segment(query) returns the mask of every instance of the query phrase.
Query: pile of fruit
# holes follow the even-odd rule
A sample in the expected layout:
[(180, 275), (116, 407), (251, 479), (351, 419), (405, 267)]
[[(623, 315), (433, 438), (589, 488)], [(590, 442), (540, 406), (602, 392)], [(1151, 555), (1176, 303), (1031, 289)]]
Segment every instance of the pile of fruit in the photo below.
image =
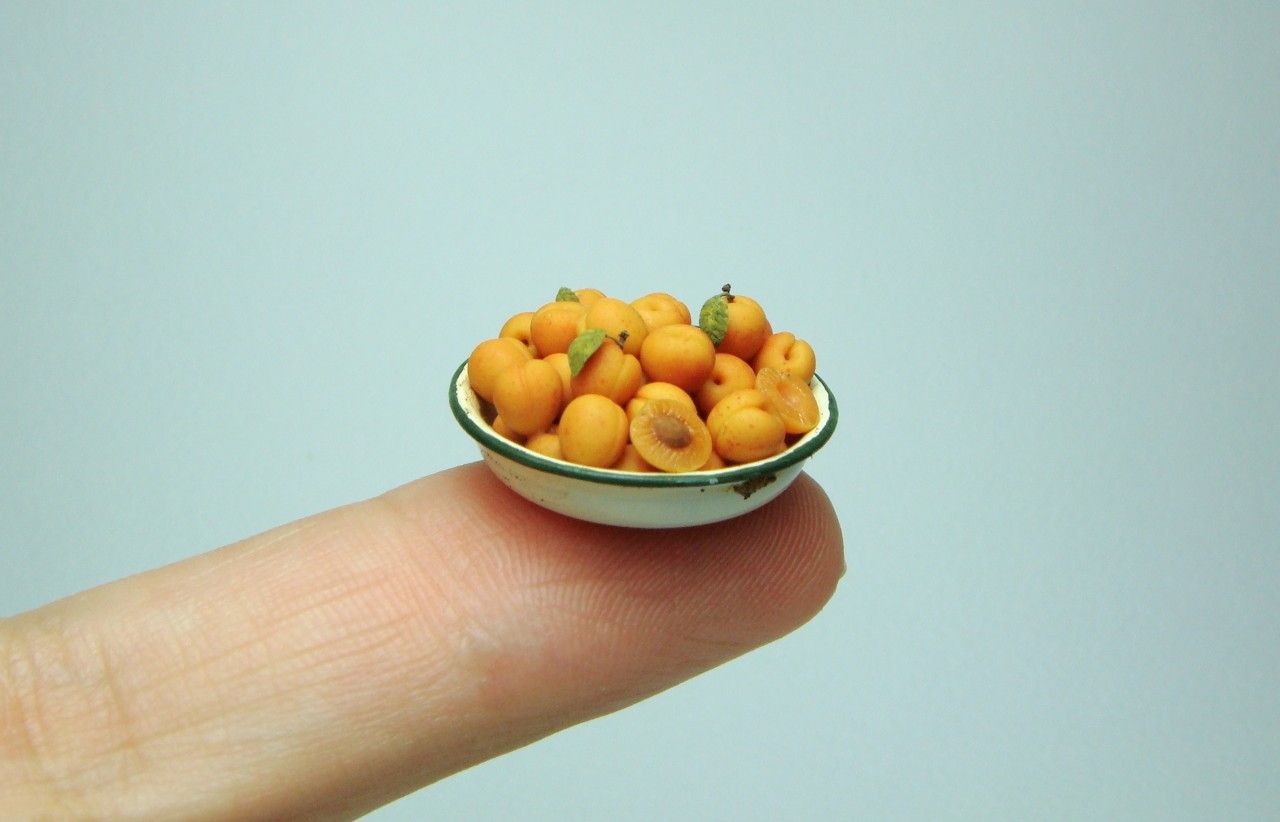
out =
[(768, 458), (783, 451), (819, 423), (819, 407), (810, 386), (816, 363), (813, 348), (790, 332), (775, 333), (760, 304), (748, 297), (732, 294), (728, 285), (703, 304), (696, 326), (686, 305), (667, 293), (654, 293), (629, 303), (592, 289), (560, 289), (556, 299), (535, 311), (516, 314), (503, 325), (498, 337), (476, 345), (466, 365), (470, 386), (482, 401), (486, 418), (497, 433), (540, 454), (586, 466), (631, 471), (689, 472), (711, 470)]

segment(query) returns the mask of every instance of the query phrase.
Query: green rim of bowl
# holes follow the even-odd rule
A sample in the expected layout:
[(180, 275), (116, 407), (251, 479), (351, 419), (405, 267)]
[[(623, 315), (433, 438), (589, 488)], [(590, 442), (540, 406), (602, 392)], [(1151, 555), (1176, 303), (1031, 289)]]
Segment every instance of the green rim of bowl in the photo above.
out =
[(615, 485), (637, 487), (705, 487), (739, 482), (774, 473), (808, 459), (832, 437), (838, 420), (838, 410), (835, 398), (826, 383), (815, 373), (815, 379), (822, 385), (827, 397), (827, 417), (824, 425), (791, 448), (770, 459), (741, 466), (711, 471), (676, 474), (656, 474), (627, 472), (581, 466), (543, 456), (507, 440), (473, 418), (463, 407), (458, 397), (459, 380), (467, 365), (464, 361), (453, 373), (449, 387), (450, 408), (461, 427), (482, 446), (525, 466), (570, 478)]

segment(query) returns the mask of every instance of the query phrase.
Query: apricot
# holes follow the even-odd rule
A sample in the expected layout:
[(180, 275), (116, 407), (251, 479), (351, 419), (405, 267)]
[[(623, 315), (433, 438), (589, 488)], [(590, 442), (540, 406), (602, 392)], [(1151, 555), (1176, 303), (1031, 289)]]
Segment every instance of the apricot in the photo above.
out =
[(804, 434), (816, 427), (819, 419), (819, 406), (810, 386), (771, 367), (766, 367), (757, 374), (756, 387), (769, 401), (771, 408), (782, 420), (787, 434)]
[(621, 470), (635, 472), (653, 473), (657, 470), (640, 456), (639, 452), (633, 444), (628, 443), (624, 449), (623, 455), (618, 462), (611, 466), (614, 470)]
[(674, 324), (691, 324), (690, 312), (687, 306), (670, 294), (656, 292), (634, 300), (631, 304), (642, 317), (650, 332), (662, 326)]
[(529, 437), (525, 443), (525, 447), (540, 454), (557, 459), (563, 459), (562, 451), (558, 434), (551, 431), (543, 431)]
[(625, 353), (617, 343), (610, 339), (605, 339), (601, 345), (586, 362), (578, 374), (571, 378), (571, 392), (575, 398), (589, 394), (598, 394), (606, 397), (621, 406), (633, 397), (643, 382), (644, 377), (640, 362), (635, 356)]
[(580, 303), (589, 308), (601, 299), (607, 297), (604, 293), (597, 289), (591, 288), (584, 288), (575, 290), (575, 296), (577, 296)]
[(531, 359), (502, 371), (494, 382), (493, 401), (499, 415), (511, 430), (526, 437), (546, 429), (560, 413), (562, 396), (561, 379), (555, 368), (544, 360)]
[(718, 470), (727, 467), (727, 464), (721, 456), (713, 449), (707, 461), (697, 470), (702, 471)]
[(477, 395), (487, 401), (492, 401), (494, 384), (497, 376), (508, 367), (530, 360), (532, 356), (529, 350), (520, 340), (510, 337), (502, 337), (481, 342), (472, 352), (467, 363), (467, 371), (470, 385)]
[(728, 319), (725, 335), (716, 349), (720, 352), (732, 354), (748, 362), (754, 358), (768, 336), (772, 333), (771, 327), (761, 306), (753, 299), (739, 295), (732, 295), (727, 303)]
[(524, 443), (524, 437), (513, 431), (499, 415), (495, 417), (491, 426), (498, 435), (517, 443)]
[(604, 396), (597, 394), (584, 394), (573, 399), (562, 413), (558, 431), (563, 458), (574, 463), (601, 468), (612, 466), (621, 459), (628, 439), (628, 427), (626, 415), (621, 406)]
[(711, 376), (716, 360), (716, 350), (711, 340), (703, 330), (691, 325), (673, 324), (659, 327), (648, 334), (641, 348), (639, 358), (645, 375), (652, 380), (671, 383), (689, 392), (698, 390)]
[(757, 372), (765, 368), (772, 368), (803, 383), (809, 383), (816, 371), (816, 359), (814, 351), (808, 342), (798, 339), (790, 332), (778, 332), (767, 338), (751, 364)]
[(511, 317), (502, 327), (498, 336), (502, 338), (507, 337), (518, 339), (528, 347), (532, 356), (538, 357), (538, 352), (532, 342), (530, 326), (534, 312), (521, 312)]
[(657, 399), (666, 399), (678, 401), (686, 405), (696, 413), (697, 409), (693, 400), (687, 392), (672, 383), (660, 382), (645, 383), (637, 390), (634, 397), (628, 401), (625, 407), (629, 422), (634, 420), (635, 416), (648, 400)]
[(662, 471), (676, 473), (696, 470), (707, 461), (712, 449), (712, 439), (706, 425), (693, 409), (678, 401), (662, 399), (648, 400), (630, 424), (629, 431), (632, 443), (645, 461)]
[(756, 374), (747, 362), (731, 354), (717, 353), (710, 377), (693, 395), (699, 410), (705, 417), (721, 399), (738, 390), (755, 387)]
[(562, 385), (561, 412), (572, 398), (571, 378), (572, 379), (569, 361), (566, 353), (553, 353), (542, 358), (552, 365), (560, 376)]
[(565, 300), (547, 303), (533, 313), (530, 322), (530, 338), (540, 357), (545, 357), (554, 353), (565, 353), (578, 331), (581, 320), (585, 315), (587, 310), (582, 303)]
[(613, 298), (603, 297), (590, 306), (579, 321), (577, 329), (579, 333), (584, 330), (595, 328), (602, 329), (607, 335), (615, 340), (624, 340), (622, 346), (625, 353), (637, 356), (648, 333), (648, 329), (643, 318), (636, 309), (626, 302)]
[(751, 462), (773, 456), (784, 449), (786, 432), (782, 419), (774, 412), (766, 395), (757, 389), (751, 388), (733, 392), (717, 403), (708, 416), (707, 423), (715, 451), (727, 461), (738, 463)]

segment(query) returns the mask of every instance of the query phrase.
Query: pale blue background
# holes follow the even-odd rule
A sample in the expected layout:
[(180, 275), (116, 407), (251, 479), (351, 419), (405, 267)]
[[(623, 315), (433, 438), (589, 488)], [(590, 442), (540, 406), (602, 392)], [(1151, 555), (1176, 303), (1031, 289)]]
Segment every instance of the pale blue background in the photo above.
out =
[(649, 702), (479, 767), (383, 810), (376, 819), (1275, 818), (1280, 810), (1280, 13), (1276, 4), (639, 4), (0, 4), (0, 612), (11, 613), (477, 457), (444, 405), (445, 380), (477, 340), (567, 283), (629, 297), (664, 289), (695, 303), (729, 279), (814, 343), (843, 408), (842, 429), (810, 469), (830, 492), (845, 527), (850, 572), (829, 608), (801, 632)]

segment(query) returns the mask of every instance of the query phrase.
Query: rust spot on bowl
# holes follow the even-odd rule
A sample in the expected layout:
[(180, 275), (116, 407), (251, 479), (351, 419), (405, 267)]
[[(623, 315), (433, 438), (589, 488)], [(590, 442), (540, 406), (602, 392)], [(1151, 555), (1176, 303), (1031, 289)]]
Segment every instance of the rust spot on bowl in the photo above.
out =
[(764, 487), (776, 481), (777, 477), (774, 473), (769, 475), (757, 477), (731, 486), (733, 491), (741, 495), (744, 500), (748, 499), (754, 493)]

